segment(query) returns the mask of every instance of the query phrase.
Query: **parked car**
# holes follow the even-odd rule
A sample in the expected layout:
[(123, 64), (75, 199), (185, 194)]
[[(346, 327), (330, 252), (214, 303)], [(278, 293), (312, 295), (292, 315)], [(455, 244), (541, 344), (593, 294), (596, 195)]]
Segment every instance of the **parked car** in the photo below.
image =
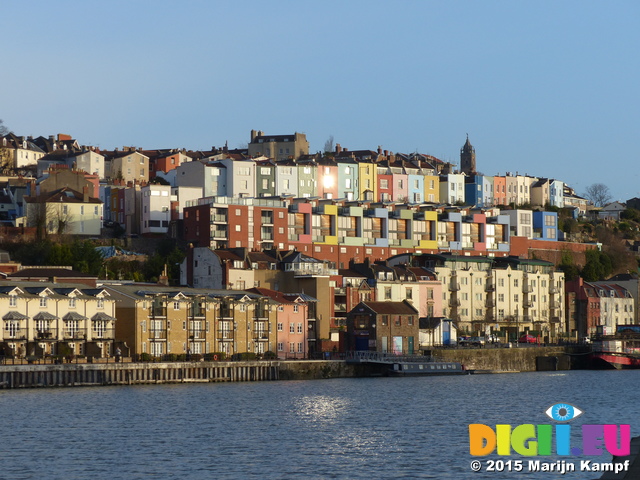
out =
[(485, 337), (461, 337), (465, 339), (459, 341), (459, 345), (462, 346), (473, 346), (480, 347), (484, 346), (485, 342)]
[(518, 341), (520, 343), (536, 344), (539, 343), (538, 338), (528, 334), (525, 334), (520, 337)]

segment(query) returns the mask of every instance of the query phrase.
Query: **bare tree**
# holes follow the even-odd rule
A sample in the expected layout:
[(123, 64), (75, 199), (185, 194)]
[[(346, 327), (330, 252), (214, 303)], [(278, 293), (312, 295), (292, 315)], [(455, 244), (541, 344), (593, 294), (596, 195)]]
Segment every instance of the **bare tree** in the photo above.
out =
[(601, 183), (596, 183), (587, 187), (584, 195), (591, 203), (597, 207), (602, 207), (611, 201), (612, 196), (611, 195), (609, 187)]
[(1, 118), (0, 121), (0, 136), (3, 136), (9, 133), (9, 132), (8, 128), (4, 125), (4, 122)]
[(332, 135), (331, 134), (325, 143), (324, 147), (324, 151), (325, 153), (329, 153), (334, 151), (334, 136)]

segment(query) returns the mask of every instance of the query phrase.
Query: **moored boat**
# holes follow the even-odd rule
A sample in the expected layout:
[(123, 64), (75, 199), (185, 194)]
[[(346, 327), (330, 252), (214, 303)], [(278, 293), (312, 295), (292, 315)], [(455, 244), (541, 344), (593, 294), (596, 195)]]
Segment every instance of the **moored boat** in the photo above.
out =
[(618, 325), (614, 335), (599, 335), (594, 338), (592, 348), (591, 358), (594, 366), (608, 366), (609, 368), (624, 369), (640, 369), (640, 325)]

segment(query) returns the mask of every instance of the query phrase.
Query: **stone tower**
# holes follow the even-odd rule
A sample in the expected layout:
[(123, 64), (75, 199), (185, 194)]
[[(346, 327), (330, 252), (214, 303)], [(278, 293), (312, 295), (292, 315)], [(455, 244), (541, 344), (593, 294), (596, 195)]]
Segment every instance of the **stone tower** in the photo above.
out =
[(469, 143), (468, 133), (466, 141), (460, 152), (460, 166), (461, 172), (468, 175), (475, 174), (476, 170), (476, 158), (475, 151), (474, 147)]

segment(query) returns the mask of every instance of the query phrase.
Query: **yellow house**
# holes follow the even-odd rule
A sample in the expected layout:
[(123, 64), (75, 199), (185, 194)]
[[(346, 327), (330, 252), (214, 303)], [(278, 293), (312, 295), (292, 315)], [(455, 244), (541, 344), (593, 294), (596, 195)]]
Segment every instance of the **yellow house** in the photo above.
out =
[(260, 354), (276, 350), (275, 322), (277, 313), (268, 298), (239, 291), (193, 289), (185, 287), (171, 287), (140, 285), (119, 285), (108, 287), (110, 293), (118, 300), (117, 315), (119, 320), (116, 335), (131, 356), (138, 358), (144, 354), (157, 358), (169, 358), (180, 355), (202, 355), (210, 359), (248, 352)]
[(40, 357), (54, 355), (84, 355), (97, 358), (105, 357), (113, 354), (113, 348), (115, 329), (115, 302), (103, 288), (85, 288), (81, 285), (38, 282), (18, 282), (0, 286), (0, 309), (3, 325), (0, 331), (0, 347), (6, 356), (29, 356)]
[(27, 226), (36, 228), (51, 234), (64, 234), (97, 236), (101, 234), (103, 207), (102, 201), (98, 198), (90, 197), (87, 192), (81, 193), (66, 187), (53, 192), (44, 194), (34, 197), (25, 197), (26, 208)]

